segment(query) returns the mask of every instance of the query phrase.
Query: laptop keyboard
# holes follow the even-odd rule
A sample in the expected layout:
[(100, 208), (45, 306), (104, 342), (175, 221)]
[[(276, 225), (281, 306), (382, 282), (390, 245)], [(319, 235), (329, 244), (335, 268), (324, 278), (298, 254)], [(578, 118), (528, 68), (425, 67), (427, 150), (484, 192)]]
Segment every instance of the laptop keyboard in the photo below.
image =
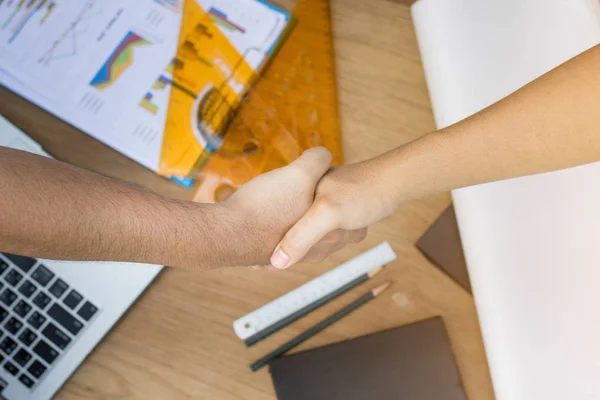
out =
[(97, 314), (98, 308), (75, 289), (36, 259), (0, 252), (0, 368), (17, 379), (26, 388), (32, 389), (43, 380), (51, 368)]

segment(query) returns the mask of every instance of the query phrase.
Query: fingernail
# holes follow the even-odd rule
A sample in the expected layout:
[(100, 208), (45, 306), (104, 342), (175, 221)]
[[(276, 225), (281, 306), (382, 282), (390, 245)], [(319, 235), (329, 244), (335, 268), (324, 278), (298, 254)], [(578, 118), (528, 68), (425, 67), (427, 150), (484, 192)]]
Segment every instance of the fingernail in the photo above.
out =
[(271, 258), (271, 265), (279, 269), (283, 269), (287, 268), (289, 263), (290, 263), (290, 258), (284, 251), (279, 248), (277, 248)]

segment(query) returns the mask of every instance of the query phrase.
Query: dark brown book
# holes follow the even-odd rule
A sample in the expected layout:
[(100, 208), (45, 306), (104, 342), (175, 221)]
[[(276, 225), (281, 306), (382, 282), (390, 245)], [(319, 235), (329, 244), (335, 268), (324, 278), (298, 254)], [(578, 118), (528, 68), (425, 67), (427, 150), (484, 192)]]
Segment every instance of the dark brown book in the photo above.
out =
[(471, 292), (471, 287), (460, 237), (454, 208), (450, 205), (441, 215), (417, 242), (417, 247), (438, 267), (452, 278), (459, 284), (468, 291)]
[(463, 400), (467, 400), (442, 318), (434, 318), (413, 324), (302, 352), (273, 360), (269, 365), (278, 400)]

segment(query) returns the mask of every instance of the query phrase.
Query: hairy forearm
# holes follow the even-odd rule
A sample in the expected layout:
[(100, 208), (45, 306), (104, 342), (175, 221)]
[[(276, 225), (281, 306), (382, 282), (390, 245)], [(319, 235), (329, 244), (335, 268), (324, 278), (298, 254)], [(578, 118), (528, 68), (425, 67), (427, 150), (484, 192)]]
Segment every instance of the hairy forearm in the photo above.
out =
[(233, 222), (220, 206), (182, 202), (162, 197), (139, 187), (85, 171), (60, 162), (15, 150), (0, 147), (0, 216), (0, 250), (31, 256), (54, 259), (129, 261), (187, 267), (203, 267), (233, 265), (237, 260), (231, 258), (225, 246), (226, 238), (231, 238)]
[(457, 124), (433, 133), (381, 156), (376, 162), (382, 164), (384, 172), (383, 189), (401, 201), (437, 192), (483, 183), (567, 168), (600, 160), (600, 68), (600, 45), (564, 64), (495, 104)]

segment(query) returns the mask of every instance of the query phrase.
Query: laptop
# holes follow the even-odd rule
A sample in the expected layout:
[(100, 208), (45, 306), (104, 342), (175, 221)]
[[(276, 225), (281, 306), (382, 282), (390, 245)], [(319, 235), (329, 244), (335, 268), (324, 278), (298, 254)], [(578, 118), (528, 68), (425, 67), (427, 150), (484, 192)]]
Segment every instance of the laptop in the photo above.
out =
[[(50, 399), (58, 390), (159, 273), (163, 266), (125, 263), (99, 262), (70, 262), (35, 259), (0, 251), (0, 397), (9, 400), (33, 400)], [(37, 143), (0, 116), (0, 146), (10, 147), (49, 157)]]

